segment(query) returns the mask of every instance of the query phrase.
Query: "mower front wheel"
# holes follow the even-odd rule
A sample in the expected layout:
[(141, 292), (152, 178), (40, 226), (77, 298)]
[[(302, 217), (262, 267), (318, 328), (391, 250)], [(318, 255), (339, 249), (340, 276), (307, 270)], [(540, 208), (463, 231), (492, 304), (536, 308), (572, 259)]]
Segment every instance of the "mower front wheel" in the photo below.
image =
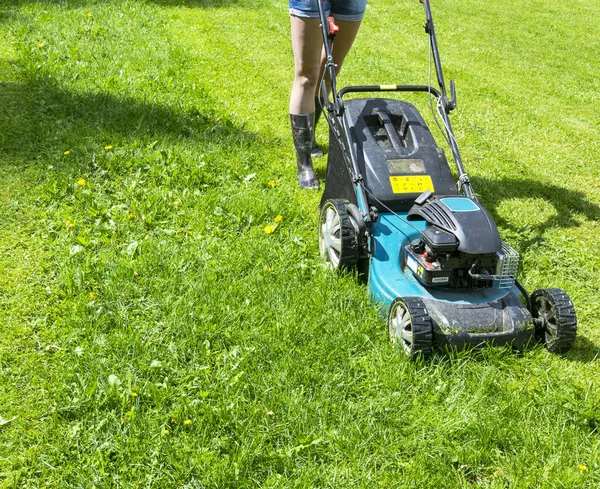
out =
[(564, 353), (571, 349), (575, 340), (577, 328), (577, 322), (575, 309), (573, 304), (566, 292), (561, 289), (552, 288), (554, 289), (542, 289), (536, 290), (530, 297), (531, 311), (536, 329), (536, 337), (543, 341), (548, 351), (554, 353)]
[(388, 330), (390, 341), (398, 344), (402, 347), (404, 352), (410, 357), (414, 357), (420, 353), (424, 356), (430, 355), (432, 348), (433, 335), (432, 328), (432, 321), (423, 302), (420, 298), (412, 297), (407, 298), (396, 298), (390, 308), (388, 319)]

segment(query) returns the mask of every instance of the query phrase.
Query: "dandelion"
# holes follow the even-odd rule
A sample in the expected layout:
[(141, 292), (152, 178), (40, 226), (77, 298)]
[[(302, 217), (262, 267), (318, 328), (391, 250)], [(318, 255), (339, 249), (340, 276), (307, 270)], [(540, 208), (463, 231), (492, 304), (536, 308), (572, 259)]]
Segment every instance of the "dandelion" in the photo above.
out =
[(187, 420), (184, 420), (183, 424), (185, 425), (189, 425), (191, 424), (191, 420), (189, 419), (185, 419)]
[(44, 44), (43, 42), (39, 44), (40, 49), (41, 48), (45, 47), (45, 42)]
[(171, 418), (171, 423), (176, 423), (176, 419), (175, 418)]
[(136, 392), (131, 392), (131, 396), (133, 397), (137, 397), (138, 395), (138, 393)]
[(265, 271), (268, 272), (272, 272), (273, 270), (273, 268), (271, 267), (265, 267)]
[(77, 180), (77, 184), (81, 186), (84, 186), (86, 184), (86, 180), (83, 178), (81, 178)]
[(67, 150), (66, 152), (65, 150), (63, 154), (65, 155), (69, 155), (70, 154), (70, 150)]
[(103, 148), (107, 151), (111, 150), (114, 147), (111, 145), (107, 145)]
[(578, 464), (578, 468), (582, 471), (586, 471), (587, 469), (588, 468), (584, 465), (580, 464), (579, 466)]
[(90, 299), (92, 299), (92, 300), (97, 298), (96, 294), (92, 291), (90, 291), (89, 294)]
[(267, 225), (266, 227), (265, 225), (264, 231), (266, 234), (270, 234), (274, 233), (275, 229), (275, 227), (271, 225)]
[(169, 434), (169, 430), (165, 429), (164, 429), (162, 433), (163, 436), (165, 436)]
[(282, 222), (283, 218), (281, 215), (278, 215), (277, 217), (276, 215), (275, 222), (279, 223)]
[(93, 14), (91, 13), (87, 13), (87, 17), (90, 18), (94, 17), (93, 16)]
[(268, 184), (270, 187), (274, 187), (275, 185), (275, 180), (270, 180), (268, 183)]

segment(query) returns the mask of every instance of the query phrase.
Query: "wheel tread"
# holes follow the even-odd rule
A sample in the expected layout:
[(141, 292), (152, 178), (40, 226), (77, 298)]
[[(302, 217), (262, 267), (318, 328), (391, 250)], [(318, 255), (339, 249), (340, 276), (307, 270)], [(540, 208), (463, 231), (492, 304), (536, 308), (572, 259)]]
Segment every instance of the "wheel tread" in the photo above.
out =
[(338, 215), (340, 222), (340, 232), (341, 248), (339, 258), (338, 269), (350, 270), (356, 267), (358, 259), (358, 242), (355, 229), (350, 218), (350, 216), (346, 208), (350, 204), (348, 200), (344, 199), (331, 199), (326, 202), (321, 212), (321, 216), (325, 211), (329, 203), (332, 205)]
[[(413, 336), (413, 346), (411, 356), (415, 356), (420, 353), (424, 356), (428, 356), (432, 351), (433, 332), (432, 329), (432, 321), (422, 300), (416, 297), (409, 297), (407, 298), (399, 298), (395, 301), (402, 301), (406, 306), (411, 317)], [(392, 311), (394, 304), (389, 310)]]
[(564, 353), (571, 349), (574, 343), (577, 332), (577, 321), (575, 308), (572, 301), (566, 292), (561, 289), (553, 288), (549, 289), (540, 289), (535, 291), (531, 296), (532, 312), (535, 318), (537, 315), (536, 305), (541, 298), (548, 301), (556, 317), (557, 323), (557, 335), (549, 340), (547, 332), (543, 328), (537, 331), (538, 338), (545, 340), (546, 347), (550, 352), (557, 353)]

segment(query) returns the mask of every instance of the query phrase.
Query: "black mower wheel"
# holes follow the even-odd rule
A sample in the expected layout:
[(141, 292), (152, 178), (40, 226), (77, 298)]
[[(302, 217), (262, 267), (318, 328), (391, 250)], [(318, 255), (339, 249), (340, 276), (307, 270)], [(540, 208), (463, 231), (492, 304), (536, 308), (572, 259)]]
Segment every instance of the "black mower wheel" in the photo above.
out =
[(548, 351), (554, 353), (564, 353), (571, 349), (575, 340), (577, 328), (577, 322), (575, 309), (571, 300), (564, 290), (552, 288), (554, 289), (541, 289), (534, 291), (530, 298), (531, 306), (531, 311), (536, 329), (536, 335), (537, 339), (543, 341)]
[(321, 210), (319, 222), (319, 247), (321, 256), (336, 270), (351, 270), (355, 268), (358, 260), (358, 225), (348, 209), (351, 204), (346, 199), (331, 199), (326, 201)]
[(428, 355), (432, 352), (433, 331), (431, 319), (423, 302), (420, 298), (412, 297), (407, 298), (396, 298), (390, 308), (388, 319), (388, 330), (390, 342), (399, 344), (403, 349), (407, 356), (414, 357), (420, 353), (424, 356)]

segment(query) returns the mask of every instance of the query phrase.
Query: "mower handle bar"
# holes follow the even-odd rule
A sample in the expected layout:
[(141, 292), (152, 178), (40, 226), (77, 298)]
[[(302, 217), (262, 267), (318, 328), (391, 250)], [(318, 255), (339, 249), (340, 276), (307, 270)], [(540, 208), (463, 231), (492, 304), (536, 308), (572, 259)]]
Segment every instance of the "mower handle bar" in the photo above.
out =
[(341, 89), (338, 93), (339, 97), (343, 98), (346, 93), (375, 92), (391, 91), (400, 92), (423, 92), (432, 94), (439, 99), (443, 95), (436, 89), (427, 85), (370, 85), (366, 86), (348, 86)]
[[(430, 48), (434, 61), (438, 84), (441, 89), (437, 90), (430, 86), (408, 85), (346, 87), (339, 92), (337, 91), (336, 82), (335, 64), (333, 60), (332, 49), (335, 33), (330, 32), (330, 24), (325, 13), (322, 1), (318, 1), (319, 12), (325, 53), (325, 65), (320, 85), (321, 97), (328, 112), (334, 112), (339, 119), (344, 111), (343, 95), (350, 92), (406, 91), (421, 92), (427, 92), (437, 97), (441, 108), (440, 114), (447, 132), (448, 140), (456, 165), (459, 175), (458, 186), (462, 188), (466, 196), (475, 199), (476, 198), (469, 179), (465, 171), (460, 154), (448, 115), (456, 106), (456, 94), (454, 82), (450, 81), (451, 101), (447, 96), (441, 61), (439, 53), (431, 11), (430, 0), (418, 0), (423, 4), (426, 18), (425, 31), (429, 36)], [(324, 81), (328, 74), (333, 103), (330, 103)], [(357, 163), (352, 155), (352, 167), (358, 180), (362, 179), (359, 172)]]

